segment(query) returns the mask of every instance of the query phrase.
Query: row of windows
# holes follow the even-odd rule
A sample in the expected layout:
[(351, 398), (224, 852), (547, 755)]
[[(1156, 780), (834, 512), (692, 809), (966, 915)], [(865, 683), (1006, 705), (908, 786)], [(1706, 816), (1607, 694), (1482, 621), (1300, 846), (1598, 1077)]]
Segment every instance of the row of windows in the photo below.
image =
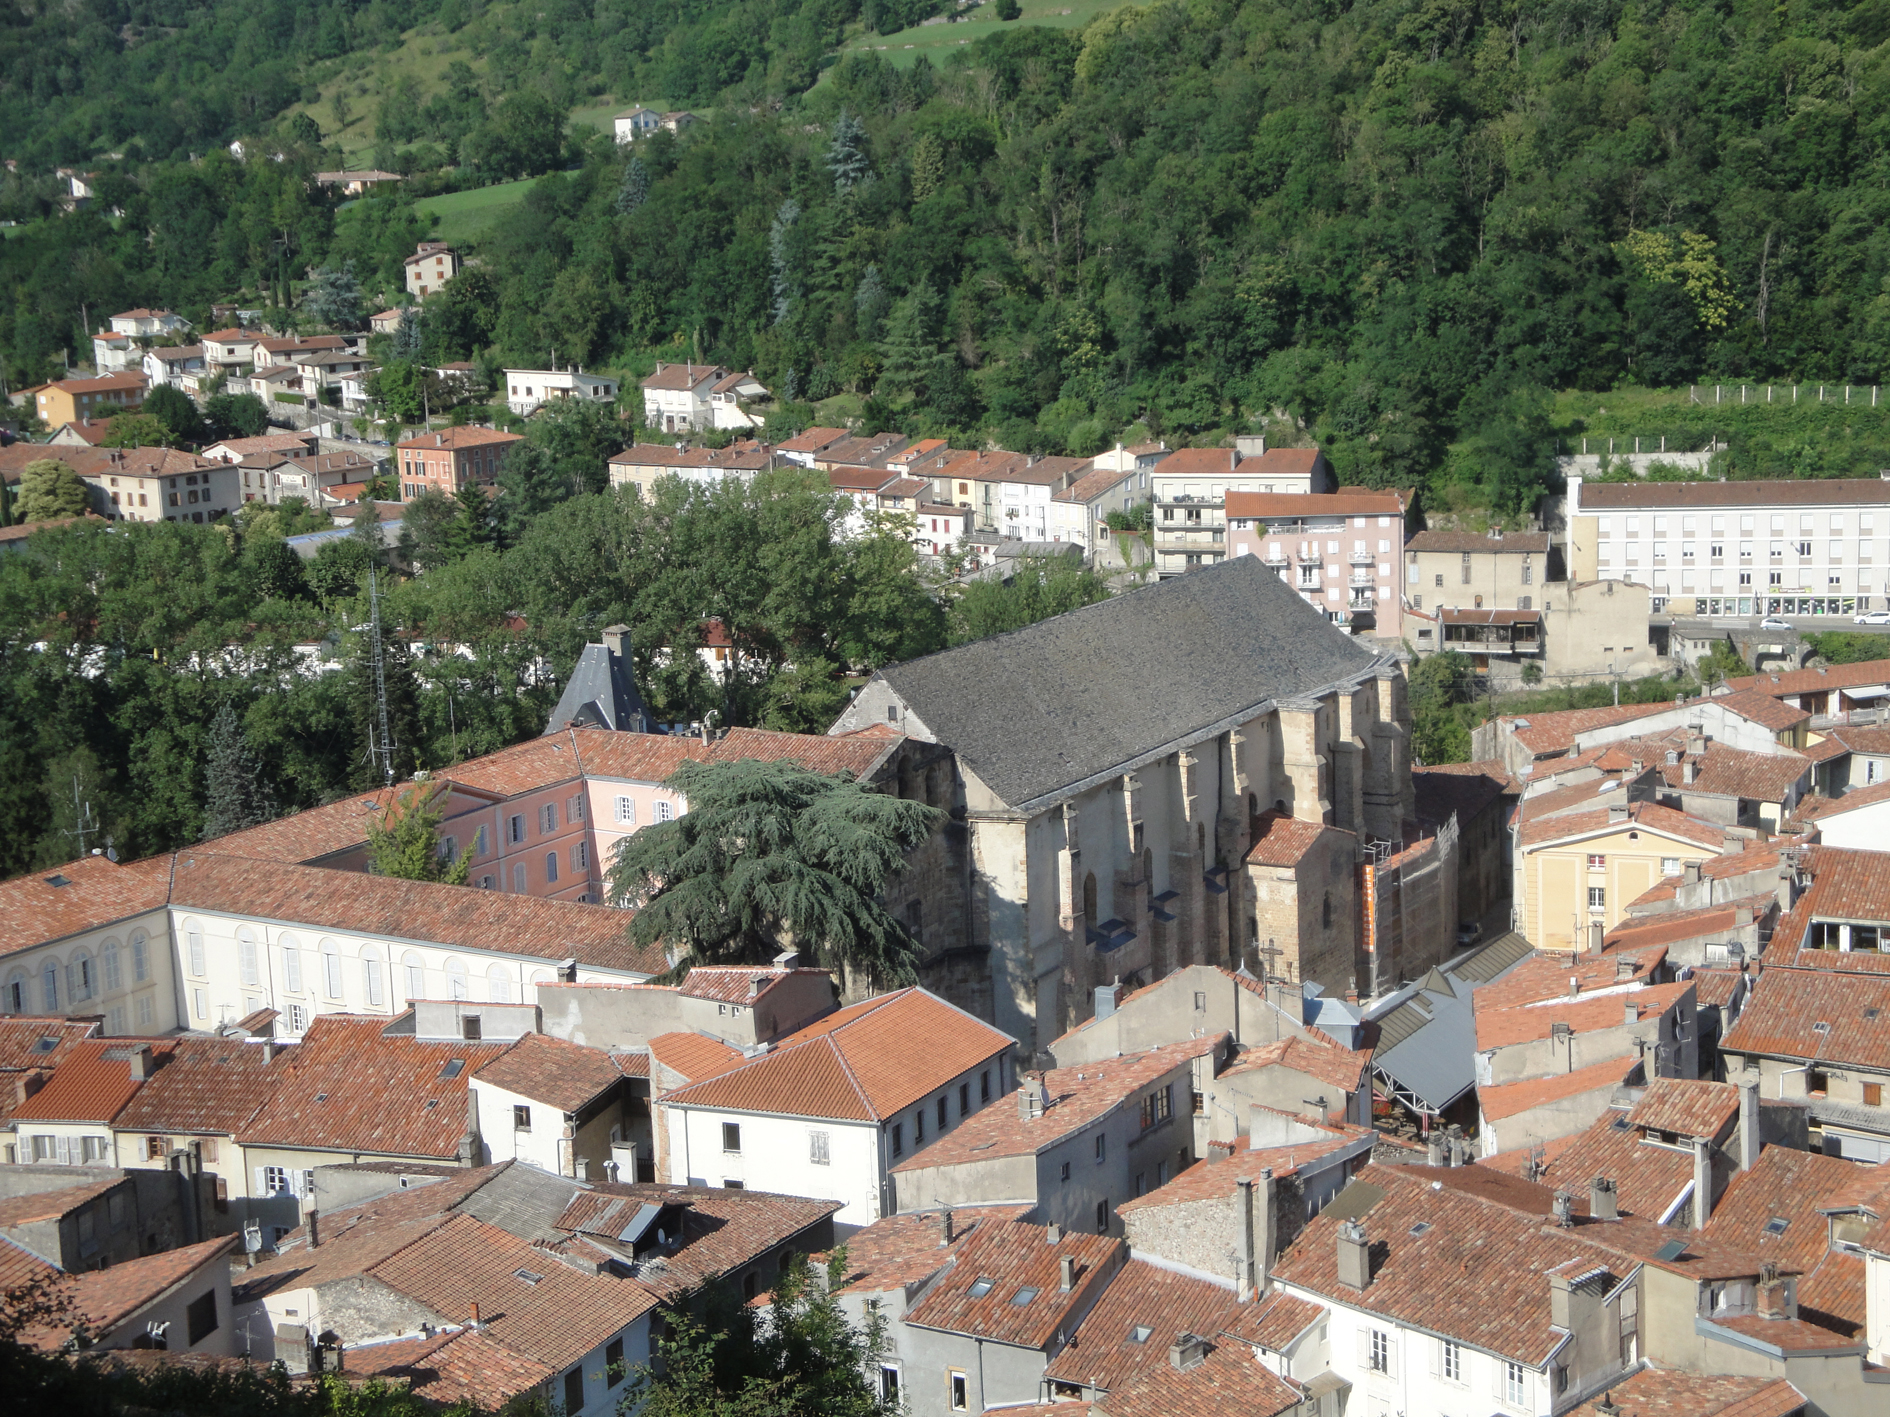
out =
[[(1785, 531), (1789, 517), (1784, 513), (1738, 513), (1738, 530), (1747, 533), (1755, 531), (1758, 516), (1767, 516), (1767, 529), (1775, 534)], [(1656, 515), (1649, 518), (1653, 535), (1666, 535), (1675, 519), (1665, 515)], [(1642, 518), (1636, 514), (1621, 517), (1621, 529), (1627, 536), (1639, 536)], [(1818, 513), (1799, 513), (1796, 529), (1805, 534), (1815, 533)], [(1723, 534), (1728, 528), (1729, 516), (1713, 514), (1708, 520), (1708, 529), (1713, 536)], [(1846, 514), (1841, 512), (1829, 513), (1828, 530), (1835, 535), (1846, 531)], [(1678, 518), (1680, 532), (1685, 535), (1695, 534), (1699, 529), (1699, 518), (1689, 514)], [(1613, 517), (1600, 516), (1595, 519), (1599, 538), (1607, 538), (1615, 529)], [(1858, 532), (1867, 533), (1874, 531), (1874, 512), (1860, 512), (1857, 521)]]
[[(102, 942), (97, 960), (81, 948), (62, 966), (56, 957), (45, 957), (39, 964), (39, 1007), (50, 1013), (125, 989), (127, 965), (132, 986), (148, 980), (151, 966), (147, 934), (141, 931), (132, 934), (127, 952), (115, 938)], [(0, 986), (0, 1010), (10, 1013), (27, 1013), (34, 1008), (32, 981), (24, 969), (15, 969), (4, 986)], [(149, 1011), (148, 998), (140, 1003), (141, 1016)]]
[[(1392, 1375), (1396, 1372), (1396, 1340), (1388, 1331), (1368, 1326), (1360, 1334), (1360, 1364), (1369, 1372)], [(1506, 1403), (1515, 1406), (1522, 1406), (1528, 1399), (1528, 1372), (1521, 1363), (1499, 1358), (1493, 1376), (1496, 1396)], [(1462, 1344), (1446, 1339), (1433, 1344), (1431, 1375), (1449, 1382), (1467, 1384), (1466, 1350)]]
[[(949, 1093), (942, 1093), (933, 1101), (921, 1102), (911, 1114), (915, 1150), (922, 1148), (926, 1140), (928, 1111), (935, 1115), (937, 1134), (942, 1135), (949, 1127)], [(892, 1156), (899, 1157), (904, 1154), (906, 1132), (905, 1121), (892, 1122), (889, 1132)], [(957, 1116), (961, 1120), (975, 1110), (971, 1102), (970, 1083), (966, 1080), (957, 1089)], [(980, 1073), (978, 1107), (988, 1104), (992, 1096), (992, 1072), (987, 1068)]]
[[(314, 986), (331, 1001), (344, 999), (344, 957), (336, 940), (321, 939), (316, 953)], [(253, 930), (246, 926), (237, 929), (239, 979), (244, 986), (261, 987), (269, 951)], [(280, 979), (270, 978), (291, 994), (305, 993), (304, 948), (290, 935), (279, 939), (276, 956), (281, 966)], [(378, 1008), (385, 1000), (385, 967), (380, 949), (370, 944), (361, 947), (358, 959), (363, 992), (368, 1005)], [(187, 973), (198, 978), (207, 978), (207, 945), (200, 923), (189, 919), (185, 923)], [(406, 951), (399, 962), (406, 998), (427, 998), (425, 964), (418, 952)], [(489, 1000), (501, 1003), (513, 1002), (512, 970), (506, 965), (494, 962), (486, 971)], [(469, 998), (467, 965), (453, 957), (441, 969), (448, 999)]]
[[(637, 804), (635, 798), (627, 795), (618, 795), (614, 801), (614, 821), (620, 825), (636, 825), (638, 820), (637, 813)], [(667, 799), (658, 799), (654, 805), (654, 820), (660, 822), (672, 820), (674, 815), (674, 805)]]

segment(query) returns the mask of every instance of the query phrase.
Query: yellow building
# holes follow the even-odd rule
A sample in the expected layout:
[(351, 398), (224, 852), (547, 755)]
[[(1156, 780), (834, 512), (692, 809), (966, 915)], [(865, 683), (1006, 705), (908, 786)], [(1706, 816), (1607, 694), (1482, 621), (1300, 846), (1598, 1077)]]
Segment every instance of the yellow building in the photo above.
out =
[[(1520, 931), (1541, 950), (1574, 950), (1594, 947), (1625, 916), (1627, 906), (1664, 878), (1681, 876), (1686, 866), (1720, 854), (1728, 838), (1719, 827), (1649, 801), (1619, 804), (1537, 818), (1523, 823), (1515, 859), (1514, 899), (1521, 905)], [(1616, 787), (1611, 795), (1623, 794), (1626, 788)]]
[(49, 427), (57, 427), (86, 418), (103, 419), (142, 404), (148, 381), (141, 373), (123, 372), (90, 379), (70, 379), (46, 384), (32, 390), (35, 413)]

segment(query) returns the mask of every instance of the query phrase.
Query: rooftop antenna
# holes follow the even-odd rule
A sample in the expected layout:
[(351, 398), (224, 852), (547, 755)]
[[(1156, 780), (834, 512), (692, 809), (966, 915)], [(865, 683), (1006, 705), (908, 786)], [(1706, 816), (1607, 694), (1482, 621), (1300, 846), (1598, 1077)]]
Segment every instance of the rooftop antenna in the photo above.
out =
[[(377, 567), (370, 564), (370, 640), (378, 726), (378, 737), (371, 721), (367, 754), (370, 761), (379, 759), (387, 785), (392, 786), (394, 779), (392, 757), (395, 745), (392, 740), (385, 680), (383, 648), (379, 615)], [(368, 515), (378, 515), (370, 509)]]
[(86, 837), (99, 831), (98, 822), (89, 802), (83, 799), (78, 774), (73, 775), (73, 798), (75, 813), (75, 828), (63, 830), (65, 835), (78, 837), (78, 856), (87, 856)]

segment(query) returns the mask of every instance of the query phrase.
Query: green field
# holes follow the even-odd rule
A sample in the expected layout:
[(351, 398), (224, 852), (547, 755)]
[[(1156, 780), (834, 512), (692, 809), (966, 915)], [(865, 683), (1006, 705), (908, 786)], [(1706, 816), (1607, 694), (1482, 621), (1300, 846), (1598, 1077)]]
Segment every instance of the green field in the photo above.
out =
[(453, 243), (461, 243), (473, 240), (508, 208), (521, 200), (537, 179), (522, 179), (514, 182), (418, 200), (414, 209), (423, 214), (437, 215), (439, 219), (433, 238)]
[[(907, 67), (923, 52), (936, 64), (952, 50), (1006, 27), (1006, 23), (996, 19), (994, 5), (987, 3), (973, 16), (955, 23), (916, 26), (892, 35), (867, 35), (844, 46), (841, 53), (876, 52), (897, 67)], [(1123, 8), (1122, 0), (1071, 0), (1067, 3), (1021, 0), (1022, 18), (1007, 23), (1011, 26), (1035, 25), (1044, 27), (1081, 28), (1100, 15)]]

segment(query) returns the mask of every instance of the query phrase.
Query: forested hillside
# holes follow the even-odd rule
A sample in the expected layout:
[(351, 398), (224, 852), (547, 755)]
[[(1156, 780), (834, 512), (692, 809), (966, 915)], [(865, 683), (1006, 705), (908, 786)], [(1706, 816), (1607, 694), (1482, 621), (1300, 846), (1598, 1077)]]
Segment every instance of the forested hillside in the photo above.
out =
[[(1890, 346), (1885, 134), (1890, 5), (1469, 4), (1168, 3), (1117, 10), (1079, 31), (1019, 27), (956, 50), (942, 67), (851, 55), (814, 85), (781, 57), (814, 27), (827, 43), (851, 15), (770, 5), (673, 12), (762, 46), (719, 45), (716, 76), (670, 81), (679, 95), (720, 98), (713, 122), (642, 145), (633, 169), (607, 141), (568, 145), (579, 169), (551, 176), (484, 234), (481, 267), (429, 323), (439, 352), (638, 366), (662, 351), (748, 365), (797, 401), (869, 392), (868, 419), (1032, 448), (1089, 452), (1137, 421), (1170, 440), (1204, 439), (1270, 416), (1299, 420), (1347, 475), (1377, 485), (1429, 482), (1514, 510), (1545, 481), (1551, 390), (1722, 377), (1878, 381)], [(325, 152), (312, 141), (274, 161), (127, 162), (112, 180), (122, 222), (94, 212), (30, 225), (5, 244), (4, 356), (16, 385), (74, 340), (79, 309), (135, 300), (186, 305), (260, 284), (286, 249), (297, 271), (343, 255), (386, 267), (419, 227), (399, 196), (358, 204), (341, 218), (300, 180)], [(678, 56), (681, 31), (631, 32), (604, 2), (582, 14), (548, 5), (529, 42), (474, 5), (447, 17), (492, 28), (513, 88), (537, 93), (577, 72), (558, 35), (567, 15), (593, 71), (627, 83)], [(163, 41), (184, 53), (206, 25), (237, 25), (228, 53), (267, 39), (270, 6), (216, 8)], [(332, 7), (355, 43), (439, 7)], [(325, 8), (282, 7), (290, 52), (320, 51)], [(1873, 432), (1826, 473), (1874, 467), (1887, 451)], [(13, 59), (10, 93), (54, 75)]]

